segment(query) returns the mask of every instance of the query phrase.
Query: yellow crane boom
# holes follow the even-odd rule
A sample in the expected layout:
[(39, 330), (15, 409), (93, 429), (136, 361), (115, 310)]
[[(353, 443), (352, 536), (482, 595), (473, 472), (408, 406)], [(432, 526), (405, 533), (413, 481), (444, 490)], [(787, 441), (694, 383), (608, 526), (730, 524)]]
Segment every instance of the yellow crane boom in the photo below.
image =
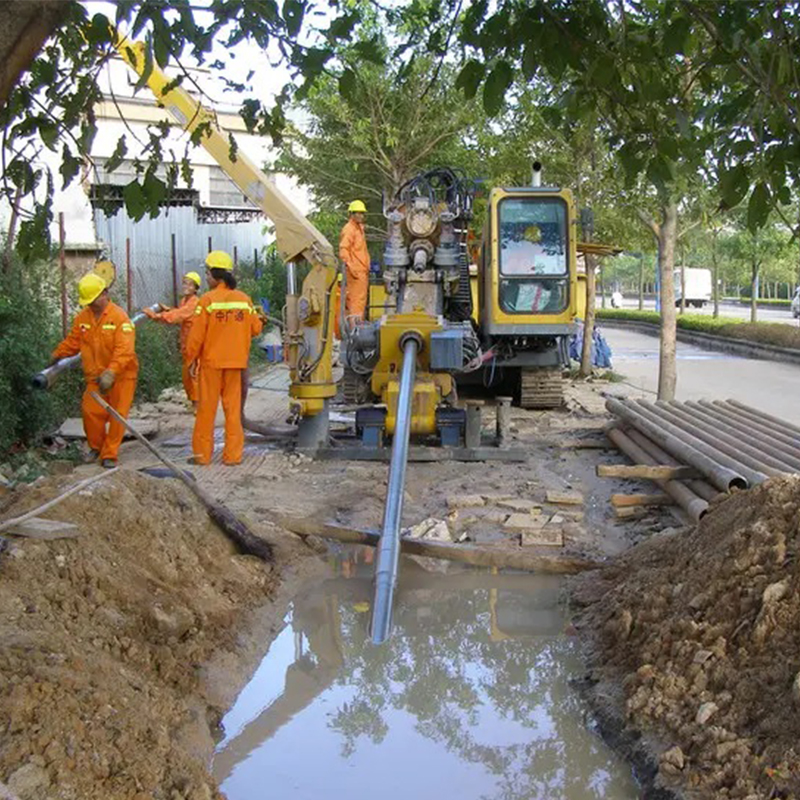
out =
[[(188, 133), (199, 131), (199, 142), (238, 187), (274, 224), (277, 250), (288, 267), (285, 344), (292, 381), (289, 394), (293, 397), (292, 410), (300, 420), (300, 445), (312, 447), (327, 441), (327, 402), (337, 392), (332, 375), (332, 348), (334, 325), (333, 292), (337, 283), (338, 267), (333, 248), (326, 238), (273, 182), (242, 151), (232, 153), (229, 138), (220, 128), (216, 116), (164, 73), (157, 64), (152, 62), (146, 81), (158, 104), (164, 107)], [(141, 78), (147, 71), (146, 46), (113, 30), (115, 47), (128, 66)], [(295, 265), (300, 260), (306, 260), (312, 267), (298, 295)]]

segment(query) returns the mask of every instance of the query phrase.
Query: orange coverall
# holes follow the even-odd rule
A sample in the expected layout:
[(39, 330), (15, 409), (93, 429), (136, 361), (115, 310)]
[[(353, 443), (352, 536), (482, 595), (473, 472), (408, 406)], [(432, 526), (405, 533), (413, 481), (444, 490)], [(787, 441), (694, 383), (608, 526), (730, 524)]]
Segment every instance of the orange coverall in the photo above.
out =
[(242, 373), (248, 365), (251, 338), (261, 333), (262, 323), (254, 309), (251, 299), (244, 292), (229, 289), (221, 282), (217, 287), (204, 294), (198, 302), (187, 342), (185, 356), (189, 363), (199, 361), (199, 397), (193, 436), (193, 453), (196, 464), (210, 464), (213, 452), (214, 421), (221, 396), (225, 419), (225, 442), (222, 456), (223, 463), (233, 465), (241, 462), (244, 440), (241, 416)]
[(135, 327), (124, 310), (110, 301), (98, 318), (88, 306), (76, 316), (71, 331), (52, 353), (53, 360), (76, 355), (80, 351), (86, 384), (86, 388), (82, 400), (82, 414), (84, 428), (90, 448), (99, 452), (100, 459), (116, 460), (124, 432), (124, 427), (110, 416), (91, 396), (91, 392), (99, 392), (98, 379), (105, 370), (110, 369), (115, 375), (115, 382), (105, 397), (107, 403), (123, 417), (127, 417), (133, 400), (138, 372), (138, 361), (135, 351)]
[(360, 319), (364, 318), (367, 301), (369, 280), (369, 268), (370, 260), (364, 230), (364, 225), (351, 217), (342, 229), (340, 236), (339, 256), (346, 266), (346, 316), (354, 316)]
[(195, 317), (195, 313), (199, 299), (196, 294), (182, 297), (179, 307), (170, 309), (156, 314), (154, 318), (170, 324), (180, 324), (180, 348), (182, 356), (182, 381), (188, 399), (192, 402), (198, 401), (198, 380), (196, 376), (192, 379), (189, 369), (191, 362), (187, 358), (186, 349), (189, 333)]

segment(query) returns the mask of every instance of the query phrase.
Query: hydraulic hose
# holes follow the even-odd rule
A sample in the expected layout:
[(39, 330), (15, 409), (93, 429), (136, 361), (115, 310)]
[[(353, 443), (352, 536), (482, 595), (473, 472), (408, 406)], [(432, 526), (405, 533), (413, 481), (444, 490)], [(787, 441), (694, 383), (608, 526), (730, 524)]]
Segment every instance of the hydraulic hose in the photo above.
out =
[(374, 644), (381, 644), (387, 641), (391, 634), (393, 603), (398, 571), (400, 547), (400, 529), (404, 499), (411, 424), (411, 414), (417, 355), (419, 345), (417, 339), (409, 336), (403, 344), (403, 359), (397, 404), (395, 431), (393, 441), (381, 538), (378, 546), (375, 572), (373, 609), (371, 623), (371, 639)]
[[(32, 377), (31, 382), (34, 388), (43, 390), (51, 388), (58, 376), (65, 371), (75, 367), (81, 362), (81, 358), (80, 353), (63, 359), (37, 373)], [(143, 311), (136, 314), (131, 318), (131, 322), (135, 325), (147, 317)], [(156, 312), (160, 309), (160, 304), (154, 304), (147, 309)]]

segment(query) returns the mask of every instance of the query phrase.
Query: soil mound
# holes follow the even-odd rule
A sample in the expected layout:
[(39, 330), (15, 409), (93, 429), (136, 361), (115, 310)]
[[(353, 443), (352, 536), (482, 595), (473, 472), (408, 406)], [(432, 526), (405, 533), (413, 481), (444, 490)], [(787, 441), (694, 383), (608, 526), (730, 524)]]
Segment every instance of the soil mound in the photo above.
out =
[[(37, 798), (208, 800), (219, 796), (205, 769), (213, 744), (210, 732), (222, 711), (204, 696), (200, 672), (209, 655), (237, 649), (235, 630), (245, 608), (266, 602), (277, 582), (269, 566), (253, 558), (237, 555), (231, 543), (211, 524), (199, 503), (180, 483), (122, 471), (65, 500), (46, 516), (79, 524), (80, 538), (51, 541), (16, 539), (0, 557), (0, 778), (20, 800)], [(7, 515), (14, 516), (54, 496), (56, 484), (52, 481), (29, 490)]]
[(627, 725), (647, 735), (659, 758), (658, 783), (694, 798), (800, 798), (800, 564), (797, 557), (800, 522), (800, 478), (775, 479), (718, 503), (698, 527), (655, 537), (617, 560), (614, 566), (577, 583), (575, 598), (588, 605), (577, 624), (591, 642), (591, 679), (600, 683), (595, 697), (621, 684), (619, 703)]

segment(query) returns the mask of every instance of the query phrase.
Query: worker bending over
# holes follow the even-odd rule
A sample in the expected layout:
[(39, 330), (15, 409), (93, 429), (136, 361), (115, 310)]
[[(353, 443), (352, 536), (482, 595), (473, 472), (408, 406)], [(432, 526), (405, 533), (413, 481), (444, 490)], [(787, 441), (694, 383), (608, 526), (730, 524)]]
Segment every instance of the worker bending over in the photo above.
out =
[(52, 353), (53, 362), (80, 353), (86, 385), (82, 401), (83, 424), (92, 459), (99, 457), (104, 468), (116, 467), (119, 447), (124, 435), (124, 426), (114, 419), (90, 396), (93, 391), (106, 395), (106, 402), (123, 417), (127, 417), (133, 400), (138, 372), (138, 362), (135, 352), (135, 328), (125, 311), (110, 300), (104, 279), (92, 273), (81, 278), (78, 284), (79, 304), (84, 308), (75, 318), (71, 331)]
[(346, 315), (358, 321), (364, 321), (368, 292), (370, 259), (366, 241), (364, 226), (366, 214), (365, 204), (360, 200), (354, 200), (348, 207), (349, 219), (342, 229), (340, 236), (339, 256), (346, 268), (346, 296), (345, 301)]
[(234, 465), (241, 462), (244, 440), (241, 403), (242, 389), (242, 373), (247, 368), (251, 339), (262, 331), (262, 323), (254, 309), (251, 299), (243, 292), (236, 290), (236, 280), (233, 274), (233, 263), (230, 255), (222, 251), (212, 251), (206, 258), (206, 277), (210, 290), (200, 298), (195, 311), (195, 319), (188, 336), (186, 353), (193, 375), (199, 373), (199, 397), (193, 436), (193, 455), (189, 462), (205, 465), (210, 463), (213, 453), (213, 440), (215, 416), (221, 397), (225, 420), (225, 440), (222, 458), (225, 465)]
[(198, 384), (197, 375), (192, 376), (189, 369), (191, 362), (187, 357), (187, 345), (189, 333), (195, 318), (195, 313), (198, 302), (197, 293), (201, 283), (200, 275), (193, 271), (188, 273), (183, 277), (182, 286), (182, 296), (178, 308), (166, 308), (162, 306), (162, 311), (154, 312), (149, 307), (142, 310), (150, 318), (170, 324), (180, 324), (180, 349), (182, 357), (182, 380), (187, 397), (195, 409), (197, 408), (198, 392)]

